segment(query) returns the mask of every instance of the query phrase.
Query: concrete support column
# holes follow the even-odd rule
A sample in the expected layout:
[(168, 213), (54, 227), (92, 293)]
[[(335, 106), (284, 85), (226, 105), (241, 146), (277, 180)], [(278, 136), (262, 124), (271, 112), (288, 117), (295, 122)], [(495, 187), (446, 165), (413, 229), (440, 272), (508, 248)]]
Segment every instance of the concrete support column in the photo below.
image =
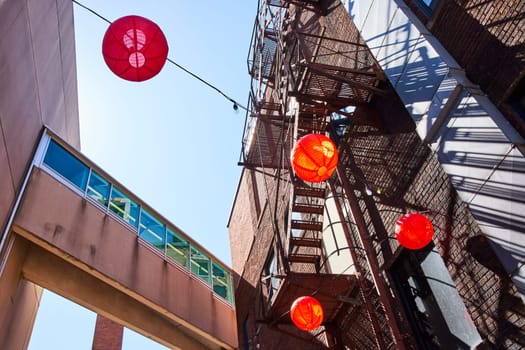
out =
[(42, 293), (42, 288), (22, 278), (21, 267), (26, 256), (27, 248), (27, 242), (19, 237), (13, 236), (8, 240), (8, 246), (0, 261), (2, 261), (0, 275), (0, 349), (27, 349), (32, 332)]
[(96, 325), (95, 330), (92, 348), (92, 350), (122, 350), (123, 326), (101, 315), (97, 315)]

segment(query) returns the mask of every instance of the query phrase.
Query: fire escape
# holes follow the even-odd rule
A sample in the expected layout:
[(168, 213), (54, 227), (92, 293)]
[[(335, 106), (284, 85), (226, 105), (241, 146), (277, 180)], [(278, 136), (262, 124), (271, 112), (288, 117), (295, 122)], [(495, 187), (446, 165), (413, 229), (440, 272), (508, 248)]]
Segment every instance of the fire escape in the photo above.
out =
[(274, 229), (277, 267), (274, 275), (261, 276), (271, 292), (266, 291), (261, 318), (271, 325), (286, 333), (290, 320), (287, 312), (294, 299), (302, 295), (315, 294), (325, 309), (325, 328), (320, 332), (311, 332), (311, 340), (331, 346), (338, 342), (331, 340), (329, 326), (349, 296), (355, 295), (357, 282), (354, 275), (331, 274), (326, 263), (327, 256), (323, 251), (323, 229), (325, 200), (328, 189), (326, 183), (307, 183), (296, 177), (291, 168), (289, 157), (295, 143), (302, 136), (312, 133), (330, 133), (333, 139), (338, 137), (335, 126), (359, 118), (359, 110), (370, 102), (373, 95), (385, 93), (379, 86), (383, 76), (357, 31), (337, 30), (337, 24), (325, 25), (326, 21), (334, 20), (332, 14), (345, 9), (333, 5), (337, 2), (267, 0), (260, 2), (248, 62), (252, 82), (240, 164), (273, 175), (277, 184), (274, 190), (289, 197), (288, 201), (276, 200), (272, 210), (276, 213), (281, 209), (286, 213), (287, 221), (282, 229)]

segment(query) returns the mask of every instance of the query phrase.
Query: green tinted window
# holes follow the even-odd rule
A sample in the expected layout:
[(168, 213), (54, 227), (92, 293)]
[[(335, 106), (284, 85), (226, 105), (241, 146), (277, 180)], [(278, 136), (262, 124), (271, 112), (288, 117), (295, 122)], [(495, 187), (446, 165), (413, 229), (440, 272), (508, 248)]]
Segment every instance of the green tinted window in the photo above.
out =
[(89, 180), (87, 191), (87, 195), (89, 196), (104, 206), (108, 205), (109, 196), (110, 188), (110, 183), (94, 171), (92, 171)]
[(202, 253), (197, 249), (191, 246), (190, 251), (190, 268), (192, 273), (196, 275), (200, 278), (210, 284), (210, 258)]
[(167, 243), (166, 247), (167, 249), (167, 255), (176, 261), (184, 267), (188, 268), (189, 245), (188, 241), (170, 229), (168, 229), (167, 236)]
[(112, 211), (123, 219), (123, 220), (136, 227), (138, 226), (138, 217), (139, 207), (137, 203), (131, 199), (126, 195), (119, 190), (117, 188), (113, 187), (111, 192), (110, 209)]
[(163, 223), (147, 211), (143, 209), (140, 216), (139, 237), (140, 237), (162, 251), (164, 251), (165, 247), (165, 227)]
[(232, 301), (231, 292), (231, 277), (229, 273), (223, 268), (219, 265), (213, 262), (213, 274), (212, 279), (214, 292), (219, 295), (224, 299), (230, 302)]
[(53, 169), (72, 183), (82, 190), (86, 189), (87, 178), (89, 173), (89, 168), (53, 140), (51, 140), (48, 147), (44, 160), (44, 163)]

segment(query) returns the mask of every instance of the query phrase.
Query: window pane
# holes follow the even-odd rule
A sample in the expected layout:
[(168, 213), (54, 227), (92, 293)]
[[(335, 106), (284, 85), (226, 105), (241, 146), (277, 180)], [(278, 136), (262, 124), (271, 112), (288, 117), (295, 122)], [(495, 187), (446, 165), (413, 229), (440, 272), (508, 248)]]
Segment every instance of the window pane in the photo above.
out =
[(231, 294), (231, 283), (230, 274), (224, 269), (219, 265), (213, 262), (213, 289), (215, 293), (216, 293), (226, 300), (230, 302), (232, 301)]
[(147, 211), (143, 209), (140, 216), (139, 237), (145, 240), (163, 252), (165, 248), (165, 227), (162, 222)]
[(401, 301), (406, 310), (407, 318), (413, 329), (417, 343), (421, 349), (431, 349), (444, 348), (445, 343), (447, 349), (470, 349), (475, 347), (481, 340), (479, 333), (471, 320), (446, 266), (437, 250), (431, 245), (419, 250), (405, 250), (396, 260), (391, 271), (394, 282), (401, 296)]
[(278, 276), (278, 269), (277, 260), (275, 255), (272, 250), (264, 268), (265, 277), (269, 277), (266, 282), (267, 292), (267, 296), (270, 301), (276, 293), (280, 286), (282, 279), (273, 276)]
[(44, 159), (44, 163), (56, 171), (82, 190), (85, 190), (89, 171), (88, 167), (53, 140), (51, 140)]
[(88, 196), (89, 196), (104, 206), (108, 206), (108, 200), (110, 188), (110, 183), (94, 171), (93, 170), (90, 176), (87, 192)]
[(430, 17), (435, 9), (436, 9), (438, 4), (439, 4), (440, 0), (416, 0), (416, 3), (425, 14), (426, 15)]
[(110, 209), (124, 220), (135, 227), (137, 227), (138, 223), (138, 217), (139, 207), (137, 203), (124, 194), (119, 190), (113, 186), (111, 193)]
[(202, 253), (197, 249), (192, 246), (190, 250), (191, 254), (190, 257), (190, 262), (191, 266), (190, 268), (192, 273), (196, 275), (200, 278), (210, 284), (210, 260), (207, 256)]
[(188, 268), (189, 242), (170, 229), (168, 229), (167, 238), (167, 255), (186, 268)]

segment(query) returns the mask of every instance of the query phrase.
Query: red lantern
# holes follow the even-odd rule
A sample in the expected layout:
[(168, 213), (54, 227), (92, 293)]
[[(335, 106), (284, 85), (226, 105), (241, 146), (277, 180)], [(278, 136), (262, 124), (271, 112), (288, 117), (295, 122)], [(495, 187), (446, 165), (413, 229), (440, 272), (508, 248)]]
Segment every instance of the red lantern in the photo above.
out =
[(338, 155), (336, 146), (332, 140), (324, 135), (320, 134), (308, 134), (297, 141), (292, 153), (292, 166), (296, 175), (304, 181), (313, 182), (321, 182), (327, 179), (331, 176), (337, 165), (338, 159)]
[(296, 299), (293, 303), (290, 310), (290, 314), (292, 321), (296, 327), (302, 330), (309, 331), (313, 330), (320, 326), (323, 321), (324, 317), (324, 311), (321, 305), (318, 300), (313, 297), (309, 296), (303, 296)]
[(103, 39), (102, 50), (105, 61), (111, 71), (120, 77), (127, 80), (140, 82), (149, 79), (158, 74), (166, 62), (168, 51), (168, 46), (166, 38), (160, 28), (154, 22), (142, 17), (133, 15), (120, 18), (115, 21), (110, 25), (105, 34)]
[(398, 240), (399, 244), (409, 249), (416, 250), (423, 248), (431, 242), (433, 237), (434, 231), (431, 221), (424, 215), (417, 213), (410, 213), (402, 216), (397, 222), (395, 228), (396, 239)]

